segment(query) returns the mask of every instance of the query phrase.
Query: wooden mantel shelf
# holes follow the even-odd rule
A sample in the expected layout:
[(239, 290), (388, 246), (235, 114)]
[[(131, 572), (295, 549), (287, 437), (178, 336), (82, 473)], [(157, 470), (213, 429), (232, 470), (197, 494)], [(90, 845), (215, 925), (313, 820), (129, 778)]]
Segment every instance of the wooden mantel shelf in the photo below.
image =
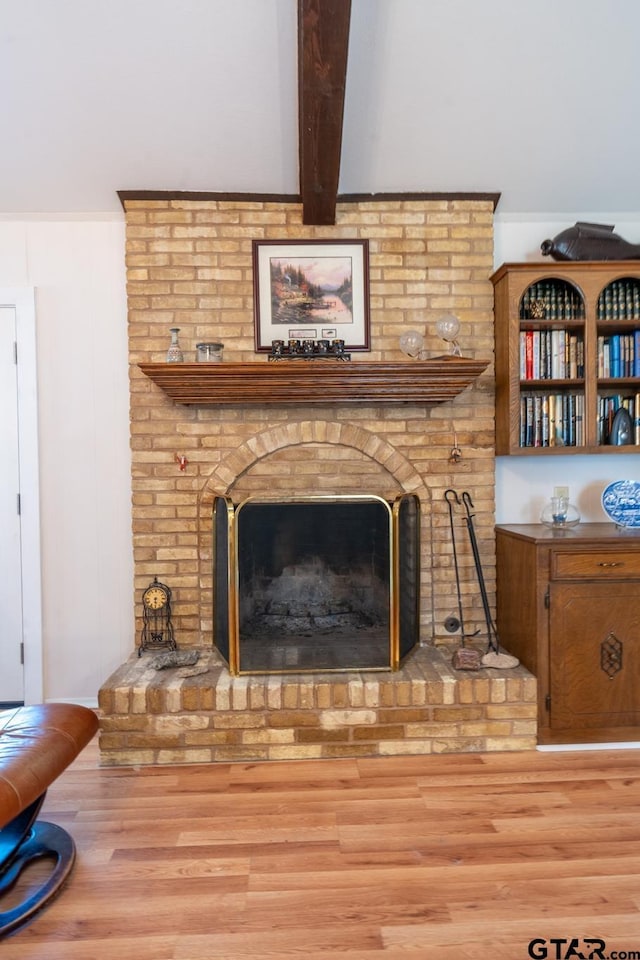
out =
[(290, 360), (243, 363), (140, 363), (139, 368), (175, 402), (183, 404), (270, 404), (287, 403), (304, 404), (330, 402), (355, 403), (397, 403), (404, 402), (437, 403), (451, 400), (472, 383), (488, 366), (489, 362), (447, 356), (418, 362), (412, 361), (398, 363), (321, 360)]

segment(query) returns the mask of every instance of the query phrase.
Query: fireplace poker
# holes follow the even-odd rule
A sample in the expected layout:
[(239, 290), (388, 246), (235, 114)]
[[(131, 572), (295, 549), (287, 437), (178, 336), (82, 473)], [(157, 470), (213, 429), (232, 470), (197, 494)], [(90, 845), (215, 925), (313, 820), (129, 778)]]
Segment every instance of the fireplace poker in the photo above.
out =
[(466, 511), (466, 521), (469, 538), (472, 550), (478, 583), (486, 622), (488, 638), (488, 649), (482, 660), (483, 665), (505, 669), (517, 666), (519, 662), (517, 658), (501, 652), (497, 630), (491, 614), (474, 525), (473, 502), (469, 493), (465, 491), (460, 495)]

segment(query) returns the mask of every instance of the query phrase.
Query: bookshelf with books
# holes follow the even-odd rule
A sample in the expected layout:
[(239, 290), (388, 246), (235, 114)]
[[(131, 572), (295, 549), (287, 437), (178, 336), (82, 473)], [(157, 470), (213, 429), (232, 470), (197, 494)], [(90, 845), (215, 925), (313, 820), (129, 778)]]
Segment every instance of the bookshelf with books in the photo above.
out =
[[(504, 264), (494, 274), (496, 345), (496, 454), (551, 455), (574, 453), (624, 453), (640, 451), (640, 261), (588, 261)], [(627, 411), (615, 418), (621, 408)]]
[(611, 282), (602, 290), (596, 305), (597, 411), (597, 444), (609, 444), (612, 437), (615, 416), (619, 409), (627, 409), (633, 445), (640, 449), (640, 264), (638, 277), (626, 275)]

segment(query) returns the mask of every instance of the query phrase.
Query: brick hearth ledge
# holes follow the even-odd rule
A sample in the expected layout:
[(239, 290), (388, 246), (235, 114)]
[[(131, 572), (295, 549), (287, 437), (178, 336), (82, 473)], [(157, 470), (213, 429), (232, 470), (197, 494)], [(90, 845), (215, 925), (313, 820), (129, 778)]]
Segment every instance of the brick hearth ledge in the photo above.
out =
[(203, 650), (196, 666), (156, 671), (151, 665), (155, 654), (134, 655), (109, 678), (98, 694), (102, 714), (100, 740), (101, 762), (105, 765), (127, 765), (366, 757), (457, 752), (507, 751), (536, 749), (536, 679), (522, 666), (509, 670), (454, 671), (450, 665), (452, 648), (420, 646), (397, 673), (355, 672), (231, 677), (216, 650)]

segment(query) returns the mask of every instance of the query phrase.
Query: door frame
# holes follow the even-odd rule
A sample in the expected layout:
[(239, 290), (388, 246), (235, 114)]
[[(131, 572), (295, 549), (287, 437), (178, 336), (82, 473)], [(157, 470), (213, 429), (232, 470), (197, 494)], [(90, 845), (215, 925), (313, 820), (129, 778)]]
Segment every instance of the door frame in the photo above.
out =
[(38, 413), (35, 292), (33, 288), (2, 288), (0, 290), (0, 305), (15, 308), (17, 349), (17, 387), (20, 494), (20, 522), (23, 638), (24, 650), (24, 703), (29, 704), (43, 702), (43, 685), (42, 595), (39, 484)]

